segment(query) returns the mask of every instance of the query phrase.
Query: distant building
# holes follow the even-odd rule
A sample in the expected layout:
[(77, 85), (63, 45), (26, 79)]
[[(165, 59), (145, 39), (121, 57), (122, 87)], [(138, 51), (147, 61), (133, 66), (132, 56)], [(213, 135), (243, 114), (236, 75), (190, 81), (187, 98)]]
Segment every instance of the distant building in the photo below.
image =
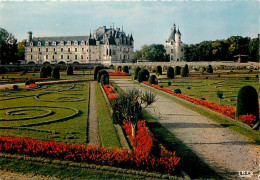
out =
[(106, 28), (106, 25), (93, 31), (93, 36), (90, 31), (89, 36), (73, 36), (51, 37), (32, 37), (32, 32), (28, 32), (28, 38), (26, 43), (25, 52), (25, 59), (28, 64), (30, 63), (41, 64), (47, 63), (54, 64), (65, 64), (97, 63), (102, 63), (125, 62), (133, 60), (134, 40), (132, 34), (130, 36), (125, 34), (125, 32), (119, 28)]
[(167, 41), (166, 39), (165, 45), (166, 53), (169, 54), (170, 62), (174, 62), (183, 61), (183, 44), (181, 40), (181, 34), (179, 28), (177, 31), (176, 29), (176, 25), (174, 24), (171, 30), (170, 36), (169, 37)]

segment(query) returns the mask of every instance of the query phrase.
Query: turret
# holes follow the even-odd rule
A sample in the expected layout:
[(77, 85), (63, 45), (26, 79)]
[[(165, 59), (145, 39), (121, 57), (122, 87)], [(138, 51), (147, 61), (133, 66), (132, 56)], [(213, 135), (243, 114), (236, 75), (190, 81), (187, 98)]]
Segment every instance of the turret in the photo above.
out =
[(181, 41), (181, 34), (179, 30), (179, 27), (178, 30), (175, 34), (175, 41), (178, 45)]
[(29, 42), (32, 41), (32, 32), (30, 30), (28, 33), (28, 37), (27, 41)]

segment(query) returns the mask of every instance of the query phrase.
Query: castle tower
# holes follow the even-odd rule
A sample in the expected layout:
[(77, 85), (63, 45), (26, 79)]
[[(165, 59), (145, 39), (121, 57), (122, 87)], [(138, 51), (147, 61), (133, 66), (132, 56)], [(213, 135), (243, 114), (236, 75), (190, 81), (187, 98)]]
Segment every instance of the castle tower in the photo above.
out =
[(30, 31), (26, 34), (28, 34), (28, 39), (27, 40), (28, 42), (32, 41), (32, 32)]

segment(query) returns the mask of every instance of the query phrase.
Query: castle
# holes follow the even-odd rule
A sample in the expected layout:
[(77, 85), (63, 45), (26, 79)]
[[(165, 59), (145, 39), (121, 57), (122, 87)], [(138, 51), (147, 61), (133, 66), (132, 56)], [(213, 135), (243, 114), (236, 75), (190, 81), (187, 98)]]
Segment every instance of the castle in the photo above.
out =
[(181, 40), (181, 34), (179, 30), (180, 29), (176, 30), (176, 27), (175, 22), (172, 28), (170, 35), (168, 39), (165, 43), (165, 48), (166, 52), (169, 56), (170, 60), (170, 62), (179, 62), (184, 60), (183, 57), (183, 46), (184, 46)]
[(130, 36), (125, 34), (125, 32), (119, 28), (114, 29), (113, 27), (107, 28), (104, 26), (93, 31), (93, 34), (90, 32), (89, 36), (73, 36), (51, 37), (32, 37), (32, 32), (28, 32), (28, 37), (25, 48), (25, 57), (26, 63), (31, 64), (43, 64), (47, 63), (54, 64), (71, 64), (94, 63), (107, 63), (124, 62), (128, 62), (132, 61), (134, 52), (134, 40), (132, 34)]

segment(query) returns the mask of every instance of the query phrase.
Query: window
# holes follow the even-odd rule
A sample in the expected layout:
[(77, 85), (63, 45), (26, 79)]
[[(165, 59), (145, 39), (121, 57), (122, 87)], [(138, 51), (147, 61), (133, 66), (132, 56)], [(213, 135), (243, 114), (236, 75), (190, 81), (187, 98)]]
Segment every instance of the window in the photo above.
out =
[(64, 42), (62, 41), (61, 40), (60, 45), (64, 45)]
[(70, 45), (71, 45), (71, 41), (68, 41), (67, 44)]
[(38, 42), (38, 46), (41, 46), (41, 42)]
[(81, 41), (81, 45), (85, 45), (85, 41)]
[(108, 48), (106, 51), (106, 56), (108, 56)]
[(83, 55), (81, 55), (81, 59), (83, 60)]
[(40, 53), (40, 48), (38, 50)]
[(63, 52), (63, 48), (61, 48), (61, 52)]
[(48, 59), (48, 55), (46, 55), (46, 61)]
[(54, 45), (56, 45), (56, 42), (51, 43)]
[(78, 41), (74, 41), (74, 44), (77, 45), (78, 45)]
[(33, 57), (31, 54), (31, 59), (32, 61)]
[(75, 55), (75, 59), (77, 59), (77, 55)]
[(88, 57), (87, 58), (88, 60)]
[(32, 52), (33, 49), (31, 47), (30, 51)]
[(70, 48), (68, 48), (68, 52), (70, 52)]
[(173, 41), (171, 41), (171, 45), (173, 45)]
[(87, 51), (88, 53), (88, 48)]
[(75, 48), (75, 52), (77, 52), (77, 48)]
[(69, 59), (69, 55), (67, 55), (67, 59)]
[(55, 48), (53, 48), (53, 49), (55, 53)]
[(109, 56), (111, 56), (111, 48), (109, 51)]
[(45, 43), (45, 46), (48, 46), (49, 44), (49, 42), (47, 40)]
[(33, 46), (33, 42), (31, 42), (30, 45)]
[(46, 48), (46, 52), (48, 52), (48, 48)]
[(54, 55), (52, 56), (53, 58), (51, 59), (54, 59)]
[(82, 48), (82, 51), (84, 51), (84, 48)]
[(171, 53), (174, 53), (174, 51), (175, 50), (171, 49)]
[(63, 59), (63, 55), (61, 55), (61, 59)]

